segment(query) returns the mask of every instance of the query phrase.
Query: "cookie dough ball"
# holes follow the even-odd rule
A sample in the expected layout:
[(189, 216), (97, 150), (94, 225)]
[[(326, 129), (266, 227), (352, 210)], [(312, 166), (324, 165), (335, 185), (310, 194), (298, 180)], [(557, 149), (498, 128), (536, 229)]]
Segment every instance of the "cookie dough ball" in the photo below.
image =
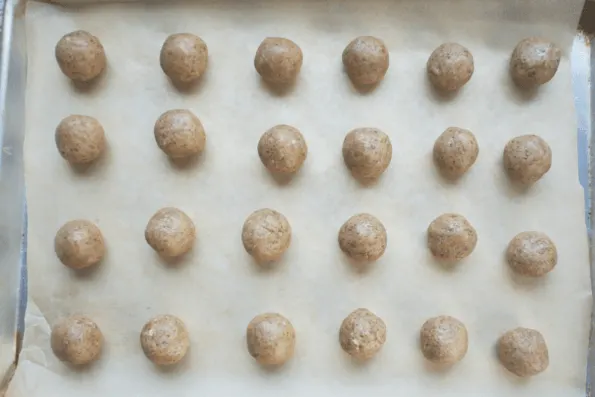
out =
[(307, 145), (303, 136), (298, 129), (287, 125), (277, 125), (266, 131), (259, 140), (258, 147), (258, 154), (263, 164), (268, 169), (273, 172), (289, 174), (297, 172), (299, 170), (306, 159), (308, 150)]
[(550, 147), (543, 139), (536, 135), (524, 135), (512, 139), (506, 144), (503, 155), (503, 161), (504, 167), (510, 178), (516, 182), (525, 185), (531, 185), (537, 181), (551, 169), (552, 159), (552, 153)]
[(58, 64), (62, 72), (69, 78), (74, 81), (83, 83), (91, 81), (101, 74), (105, 68), (107, 62), (104, 48), (98, 38), (87, 32), (82, 30), (78, 30), (64, 35), (58, 42), (55, 49), (55, 56)]
[(431, 222), (428, 228), (428, 246), (432, 254), (439, 259), (450, 262), (460, 260), (470, 255), (476, 246), (477, 240), (477, 233), (467, 219), (460, 215), (451, 213), (447, 213), (440, 216)]
[(180, 319), (172, 315), (159, 315), (148, 321), (141, 330), (140, 339), (141, 346), (147, 358), (157, 365), (172, 365), (177, 363), (182, 360), (189, 350), (190, 344), (189, 335), (185, 325)]
[(380, 258), (385, 251), (387, 244), (387, 234), (384, 225), (375, 217), (369, 214), (359, 214), (350, 218), (344, 223), (340, 229), (338, 237), (339, 245), (342, 251), (350, 257), (358, 261), (371, 262)]
[(254, 61), (255, 69), (266, 82), (275, 85), (286, 85), (292, 83), (296, 78), (302, 66), (303, 60), (303, 55), (299, 46), (291, 40), (284, 38), (273, 37), (264, 39), (257, 50)]
[(270, 366), (279, 366), (291, 359), (294, 353), (296, 334), (293, 326), (289, 320), (280, 314), (274, 313), (267, 313), (258, 315), (252, 319), (248, 325), (246, 333), (247, 347), (250, 355), (260, 364)]
[(292, 232), (291, 227), (286, 217), (280, 213), (271, 209), (261, 209), (252, 213), (245, 221), (242, 230), (242, 242), (246, 251), (258, 262), (262, 263), (276, 260), (280, 258), (290, 245)]
[(206, 43), (199, 37), (189, 33), (171, 34), (165, 41), (162, 47), (160, 55), (160, 64), (163, 71), (171, 80), (175, 84), (179, 85), (190, 84), (198, 80), (206, 70), (208, 61), (208, 49)]
[(374, 85), (380, 82), (384, 77), (389, 67), (389, 52), (383, 41), (377, 38), (370, 36), (360, 36), (351, 41), (344, 50), (342, 56), (342, 60), (346, 71), (353, 84), (357, 86), (365, 86)]
[(101, 124), (93, 117), (81, 115), (72, 115), (63, 119), (56, 128), (55, 135), (55, 139), (56, 145), (62, 157), (72, 164), (77, 165), (87, 164), (92, 162), (98, 158), (105, 150), (106, 143), (104, 130)]
[(532, 231), (523, 232), (515, 236), (510, 242), (506, 254), (508, 263), (513, 271), (524, 276), (539, 277), (544, 275), (553, 270), (557, 263), (557, 249), (553, 242), (548, 236), (543, 233)]
[(468, 334), (466, 328), (462, 322), (455, 318), (448, 316), (440, 316), (431, 318), (424, 323), (420, 331), (420, 343), (422, 352), (426, 359), (439, 364), (453, 364), (461, 360), (467, 352), (468, 346)]
[(518, 87), (530, 89), (542, 85), (550, 81), (556, 73), (561, 60), (561, 50), (553, 43), (542, 38), (535, 37), (531, 37), (521, 40), (513, 51), (510, 61), (510, 73), (513, 80)]
[(427, 65), (427, 72), (430, 82), (436, 89), (441, 91), (450, 92), (458, 90), (466, 84), (472, 77), (474, 70), (474, 62), (473, 57), (470, 51), (462, 45), (455, 43), (444, 43), (434, 50), (428, 60)]
[(76, 315), (64, 319), (53, 326), (51, 334), (51, 347), (55, 355), (62, 361), (68, 362), (73, 365), (83, 365), (88, 364), (98, 359), (101, 353), (103, 342), (103, 336), (101, 330), (95, 322), (84, 316)]
[(353, 357), (359, 360), (366, 360), (372, 358), (382, 347), (386, 340), (386, 326), (383, 320), (367, 309), (361, 308), (354, 311), (345, 318), (340, 326), (339, 338), (342, 349)]
[(433, 153), (433, 158), (441, 173), (446, 177), (450, 179), (455, 179), (460, 177), (468, 171), (473, 165), (478, 157), (479, 151), (477, 140), (471, 131), (456, 127), (449, 127), (441, 134), (434, 144)]
[(56, 234), (54, 242), (55, 252), (62, 263), (66, 266), (73, 269), (83, 269), (94, 265), (100, 262), (104, 256), (106, 251), (104, 240), (101, 232), (97, 226), (91, 222), (86, 220), (74, 220), (68, 222), (61, 227)]
[(536, 375), (544, 371), (549, 366), (549, 355), (546, 343), (541, 333), (532, 329), (518, 327), (503, 334), (498, 341), (497, 346), (498, 355), (502, 364), (507, 370), (520, 377), (528, 377)]
[(386, 170), (390, 163), (392, 158), (392, 145), (388, 136), (380, 130), (375, 128), (357, 128), (348, 133), (344, 139), (342, 152), (345, 164), (356, 178), (366, 180), (376, 179)]
[(162, 151), (172, 159), (176, 159), (185, 158), (200, 154), (204, 149), (206, 142), (206, 137), (204, 129), (200, 121), (191, 111), (184, 109), (177, 109), (167, 111), (161, 115), (155, 124), (154, 129), (154, 133), (157, 144)]
[(168, 207), (156, 212), (149, 221), (145, 230), (145, 238), (148, 244), (158, 253), (162, 256), (168, 258), (174, 258), (182, 256), (192, 248), (195, 241), (196, 235), (195, 225), (189, 217), (182, 211), (176, 208)]

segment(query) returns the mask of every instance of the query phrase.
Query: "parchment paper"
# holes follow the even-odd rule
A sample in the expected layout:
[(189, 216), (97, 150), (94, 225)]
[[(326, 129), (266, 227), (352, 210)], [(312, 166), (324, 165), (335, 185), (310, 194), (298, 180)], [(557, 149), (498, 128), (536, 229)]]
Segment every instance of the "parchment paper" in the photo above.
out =
[[(31, 295), (23, 350), (9, 396), (234, 396), (330, 396), (360, 396), (362, 392), (380, 396), (584, 396), (591, 293), (582, 190), (578, 183), (575, 121), (568, 56), (581, 1), (452, 0), (300, 1), (226, 1), (159, 5), (105, 5), (73, 9), (31, 2), (27, 11), (29, 54), (26, 145), (26, 171), (29, 211), (29, 279)], [(57, 361), (48, 345), (49, 326), (62, 316), (81, 312), (98, 321), (107, 341), (102, 359), (87, 370), (76, 371)], [(520, 38), (539, 34), (558, 42), (565, 54), (555, 79), (533, 96), (522, 96), (510, 85), (507, 66), (510, 53)], [(76, 29), (89, 30), (103, 41), (109, 60), (108, 72), (93, 90), (76, 90), (59, 71), (52, 54), (59, 36)], [(260, 369), (245, 350), (245, 326), (254, 315), (269, 311), (281, 312), (293, 322), (298, 335), (295, 359), (276, 372)], [(151, 128), (159, 115), (170, 108), (191, 108), (203, 122), (207, 135), (206, 153), (187, 169), (173, 166), (156, 146)], [(267, 206), (286, 214), (293, 228), (292, 245), (276, 269), (261, 271), (244, 251), (240, 239), (241, 225), (251, 212)], [(110, 152), (98, 165), (84, 172), (72, 171), (54, 148), (54, 128), (63, 117), (74, 113), (96, 116), (105, 127)], [(377, 185), (361, 186), (347, 173), (340, 154), (343, 137), (350, 129), (363, 126), (379, 127), (388, 133), (395, 149), (392, 164)], [(194, 91), (181, 93), (172, 88), (158, 66), (159, 48), (168, 34), (187, 31), (200, 35), (209, 46), (209, 72)], [(187, 212), (197, 224), (198, 242), (192, 254), (176, 265), (164, 264), (144, 241), (143, 231), (150, 216), (162, 206), (176, 206)], [(540, 329), (548, 342), (551, 363), (546, 372), (526, 382), (509, 375), (496, 360), (494, 345), (501, 333), (518, 325)], [(53, 252), (54, 233), (64, 222), (83, 217), (99, 224), (110, 252), (98, 268), (80, 276), (62, 266)], [(159, 370), (142, 355), (138, 332), (150, 316), (173, 313), (185, 320), (192, 338), (191, 354), (181, 367)], [(300, 128), (310, 148), (304, 169), (289, 183), (278, 183), (263, 169), (255, 148), (262, 132), (280, 122)], [(387, 253), (366, 273), (355, 272), (337, 246), (337, 230), (346, 219), (359, 212), (372, 212), (386, 225), (389, 238)], [(538, 133), (551, 144), (554, 161), (550, 172), (532, 188), (523, 192), (509, 185), (501, 167), (502, 150), (509, 138), (528, 133)], [(470, 348), (464, 360), (449, 370), (433, 368), (423, 359), (418, 346), (418, 330), (427, 317), (449, 314), (462, 320), (469, 330)], [(304, 53), (304, 65), (294, 90), (284, 93), (272, 92), (261, 82), (253, 67), (254, 51), (265, 36), (285, 36), (299, 43)], [(353, 90), (341, 67), (341, 51), (353, 37), (368, 34), (383, 38), (390, 50), (391, 66), (383, 83), (367, 95)], [(443, 212), (460, 212), (477, 228), (479, 243), (470, 258), (447, 270), (434, 262), (426, 249), (426, 227)], [(435, 96), (427, 85), (424, 66), (431, 51), (444, 41), (459, 41), (473, 52), (476, 72), (468, 85), (452, 99)], [(532, 282), (511, 276), (502, 253), (512, 236), (526, 230), (544, 231), (557, 243), (559, 264), (549, 276)], [(385, 319), (389, 337), (380, 355), (365, 365), (354, 364), (338, 346), (338, 328), (343, 318), (357, 307), (366, 307)], [(473, 130), (480, 144), (477, 164), (458, 184), (447, 183), (438, 176), (431, 159), (432, 142), (451, 124)]]

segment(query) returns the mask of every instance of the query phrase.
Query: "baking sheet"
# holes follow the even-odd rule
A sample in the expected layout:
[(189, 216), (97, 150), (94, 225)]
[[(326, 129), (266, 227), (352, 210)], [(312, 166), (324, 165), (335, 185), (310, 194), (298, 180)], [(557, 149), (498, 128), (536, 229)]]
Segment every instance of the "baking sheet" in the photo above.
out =
[[(9, 395), (156, 395), (176, 392), (182, 395), (277, 394), (298, 395), (359, 394), (364, 390), (382, 395), (425, 395), (436, 391), (448, 395), (584, 395), (591, 295), (582, 193), (577, 176), (576, 130), (568, 58), (581, 3), (541, 4), (535, 1), (376, 1), (369, 3), (336, 0), (299, 2), (221, 1), (171, 5), (109, 5), (71, 9), (31, 2), (27, 12), (29, 65), (25, 162), (29, 205), (29, 279), (31, 294), (23, 352)], [(49, 324), (74, 311), (94, 317), (104, 331), (107, 343), (104, 358), (86, 371), (74, 372), (57, 361), (48, 349)], [(563, 47), (565, 56), (555, 79), (531, 99), (518, 94), (509, 83), (506, 66), (510, 51), (521, 37), (539, 34), (550, 37)], [(92, 91), (78, 91), (63, 78), (53, 59), (53, 46), (62, 34), (82, 27), (101, 37), (109, 58), (109, 72)], [(279, 371), (267, 372), (256, 366), (245, 350), (244, 331), (249, 319), (262, 311), (280, 311), (293, 322), (299, 336), (295, 360)], [(72, 113), (90, 114), (103, 122), (110, 143), (109, 154), (98, 166), (83, 174), (70, 170), (53, 147), (53, 130), (61, 118)], [(275, 271), (260, 271), (243, 251), (240, 240), (241, 225), (249, 213), (264, 206), (278, 209), (290, 219), (294, 233), (291, 249)], [(165, 159), (153, 141), (151, 126), (164, 109), (190, 107), (202, 120), (207, 133), (207, 153), (189, 168), (179, 169)], [(340, 149), (344, 133), (357, 126), (375, 126), (387, 131), (394, 145), (393, 163), (378, 184), (366, 187), (358, 185), (343, 168)], [(182, 31), (198, 33), (209, 44), (210, 66), (203, 82), (193, 92), (179, 93), (166, 81), (158, 65), (158, 51), (167, 34)], [(168, 205), (181, 207), (196, 221), (199, 243), (191, 256), (173, 268), (163, 264), (143, 241), (144, 225), (157, 208)], [(105, 235), (110, 255), (100, 268), (81, 277), (60, 266), (53, 252), (53, 234), (66, 220), (83, 217), (97, 222)], [(519, 325), (541, 329), (550, 347), (551, 368), (530, 382), (520, 382), (501, 369), (494, 355), (494, 342), (503, 331)], [(150, 365), (141, 353), (137, 335), (146, 320), (157, 313), (175, 313), (187, 322), (193, 341), (190, 358), (175, 370), (161, 371)], [(553, 147), (554, 163), (546, 178), (528, 192), (520, 192), (509, 186), (500, 168), (501, 151), (508, 138), (525, 133), (540, 133)], [(309, 144), (309, 157), (302, 172), (289, 184), (279, 184), (265, 172), (255, 152), (259, 134), (278, 122), (298, 126)], [(367, 274), (354, 273), (336, 245), (336, 234), (344, 219), (363, 210), (381, 218), (389, 233), (388, 251)], [(417, 333), (424, 320), (438, 314), (450, 314), (464, 320), (470, 332), (470, 349), (466, 359), (448, 372), (429, 367), (418, 352)], [(443, 270), (432, 261), (425, 247), (425, 228), (435, 216), (450, 211), (463, 213), (478, 230), (479, 242), (474, 254), (455, 269)], [(362, 34), (382, 36), (391, 51), (391, 67), (384, 82), (373, 93), (361, 94), (352, 89), (341, 69), (340, 54), (349, 39)], [(289, 93), (270, 92), (260, 81), (252, 66), (253, 53), (264, 36), (290, 37), (303, 48), (305, 61), (297, 86)], [(518, 232), (532, 229), (545, 231), (558, 244), (559, 268), (543, 281), (513, 280), (502, 259), (507, 242)], [(446, 99), (435, 96), (425, 82), (425, 62), (431, 51), (445, 40), (460, 41), (474, 53), (476, 69), (473, 79), (457, 97)], [(389, 338), (380, 356), (363, 367), (346, 359), (337, 342), (337, 329), (344, 316), (357, 307), (367, 307), (386, 319)], [(480, 145), (479, 161), (461, 183), (453, 185), (440, 180), (431, 162), (433, 140), (450, 124), (474, 130)]]

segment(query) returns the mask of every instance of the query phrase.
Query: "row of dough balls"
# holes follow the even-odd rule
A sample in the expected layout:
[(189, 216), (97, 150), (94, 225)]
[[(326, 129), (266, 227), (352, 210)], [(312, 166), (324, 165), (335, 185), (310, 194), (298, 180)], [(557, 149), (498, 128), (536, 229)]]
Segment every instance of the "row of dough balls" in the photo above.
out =
[[(290, 245), (292, 234), (292, 229), (286, 217), (280, 213), (271, 209), (261, 209), (251, 214), (244, 223), (242, 230), (241, 237), (244, 248), (258, 263), (269, 263), (280, 259)], [(96, 225), (86, 220), (74, 220), (68, 222), (59, 229), (55, 237), (55, 252), (62, 263), (71, 269), (83, 269), (97, 264), (102, 260), (106, 250), (102, 233)], [(181, 210), (169, 207), (159, 210), (149, 221), (145, 230), (145, 239), (150, 246), (164, 258), (175, 258), (180, 257), (192, 249), (196, 238), (196, 229), (192, 220)], [(477, 243), (477, 234), (471, 223), (461, 215), (448, 213), (440, 216), (431, 222), (427, 230), (427, 246), (434, 257), (441, 261), (449, 263), (460, 261), (472, 253)], [(348, 219), (341, 227), (338, 234), (338, 243), (341, 250), (352, 259), (363, 265), (377, 261), (384, 253), (387, 246), (387, 234), (384, 225), (375, 217), (369, 214), (358, 214)], [(514, 272), (525, 276), (540, 277), (550, 272), (557, 265), (557, 249), (552, 240), (544, 233), (533, 231), (518, 233), (510, 242), (506, 252), (507, 261)]]
[[(296, 331), (288, 319), (277, 313), (264, 313), (253, 318), (247, 326), (246, 339), (248, 353), (260, 364), (266, 366), (281, 366), (294, 356), (296, 340)], [(74, 365), (85, 365), (99, 359), (103, 343), (103, 335), (97, 324), (89, 318), (78, 315), (69, 317), (54, 325), (51, 335), (51, 346), (56, 356), (61, 360)], [(541, 333), (537, 330), (519, 327), (506, 332), (496, 341), (499, 360), (506, 369), (519, 377), (530, 377), (542, 372), (549, 366), (549, 355), (546, 343)], [(148, 321), (141, 330), (140, 343), (145, 356), (155, 364), (163, 366), (176, 364), (184, 358), (190, 347), (189, 332), (181, 319), (172, 315), (160, 315)], [(464, 324), (452, 316), (438, 316), (427, 320), (422, 326), (420, 332), (420, 348), (425, 358), (437, 364), (452, 365), (463, 359), (468, 349), (468, 333)], [(387, 329), (383, 320), (369, 310), (361, 308), (354, 311), (343, 320), (339, 330), (339, 343), (343, 350), (359, 362), (369, 360), (379, 352), (386, 341)]]
[[(513, 51), (510, 60), (510, 74), (514, 82), (521, 88), (533, 88), (546, 83), (554, 77), (560, 63), (561, 51), (555, 44), (543, 38), (531, 37), (521, 40)], [(105, 68), (107, 63), (105, 51), (99, 39), (86, 31), (79, 30), (64, 35), (57, 44), (55, 50), (56, 59), (62, 72), (71, 79), (80, 82), (88, 82), (99, 76)], [(197, 81), (205, 72), (208, 62), (208, 49), (206, 43), (197, 36), (189, 33), (171, 34), (163, 44), (160, 55), (160, 64), (163, 71), (175, 85), (186, 85)], [(381, 39), (370, 36), (360, 36), (351, 41), (343, 51), (342, 58), (345, 69), (352, 82), (357, 86), (374, 86), (383, 79), (389, 67), (389, 51)], [(303, 53), (299, 46), (288, 38), (270, 37), (263, 40), (256, 52), (254, 60), (255, 69), (267, 83), (278, 85), (287, 85), (293, 82), (301, 69), (303, 61)], [(474, 71), (474, 61), (471, 52), (462, 45), (455, 43), (444, 43), (434, 50), (427, 61), (427, 74), (430, 81), (437, 90), (449, 92), (458, 90), (470, 80)]]
[[(362, 180), (377, 179), (386, 169), (392, 160), (392, 144), (387, 134), (376, 128), (357, 128), (347, 134), (343, 143), (343, 155), (345, 163), (355, 177)], [(165, 112), (157, 120), (154, 127), (155, 140), (160, 149), (172, 159), (184, 159), (201, 154), (205, 149), (206, 135), (200, 120), (189, 110), (178, 109)], [(106, 143), (105, 132), (100, 122), (91, 116), (72, 115), (63, 119), (56, 128), (55, 135), (56, 145), (62, 157), (72, 164), (85, 164), (95, 161), (105, 149)], [(305, 139), (299, 130), (289, 125), (277, 125), (266, 131), (261, 137), (257, 146), (258, 154), (262, 162), (273, 173), (293, 174), (300, 169), (307, 157), (308, 149)], [(511, 179), (522, 184), (532, 184), (542, 177), (551, 167), (552, 153), (548, 144), (538, 135), (524, 135), (512, 139), (505, 146), (503, 156), (503, 164)], [(433, 152), (434, 161), (443, 175), (451, 179), (459, 178), (473, 166), (479, 154), (478, 142), (471, 131), (456, 127), (449, 127), (435, 141)]]

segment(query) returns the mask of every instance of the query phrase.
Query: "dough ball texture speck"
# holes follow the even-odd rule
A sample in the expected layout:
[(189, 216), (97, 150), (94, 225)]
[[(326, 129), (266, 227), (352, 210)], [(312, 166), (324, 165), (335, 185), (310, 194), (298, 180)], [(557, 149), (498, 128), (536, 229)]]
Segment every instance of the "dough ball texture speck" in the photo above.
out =
[(54, 242), (54, 246), (56, 254), (61, 262), (66, 266), (73, 269), (83, 269), (98, 264), (104, 256), (106, 251), (104, 240), (100, 229), (92, 222), (85, 220), (74, 220), (68, 222), (61, 227), (56, 234)]
[(154, 133), (157, 144), (162, 151), (168, 156), (173, 159), (186, 158), (202, 153), (205, 147), (206, 141), (206, 137), (204, 129), (200, 121), (190, 110), (182, 109), (175, 109), (164, 112), (156, 122), (154, 128)]
[(298, 45), (289, 39), (276, 37), (270, 37), (263, 40), (257, 50), (254, 61), (254, 65), (256, 70), (262, 78), (262, 79), (271, 84), (278, 85), (287, 85), (293, 82), (296, 78), (301, 69), (303, 61), (303, 55), (302, 51)]
[(338, 239), (341, 250), (350, 257), (356, 260), (361, 261), (369, 262), (377, 260), (384, 254), (387, 244), (387, 234), (384, 225), (375, 217), (369, 214), (359, 214), (350, 218), (344, 223), (340, 229)]
[(158, 253), (162, 256), (168, 258), (175, 258), (185, 254), (193, 247), (196, 237), (196, 233), (195, 226), (191, 219), (182, 211), (176, 208), (168, 207), (156, 212), (149, 221), (145, 230), (145, 238), (148, 244)]
[(308, 151), (307, 145), (303, 136), (298, 129), (288, 125), (277, 125), (266, 131), (259, 140), (257, 149), (260, 158), (264, 166), (268, 169), (273, 172), (288, 174), (294, 173), (298, 171), (306, 159)]
[(271, 209), (261, 209), (252, 213), (245, 221), (242, 230), (242, 242), (246, 251), (258, 262), (262, 263), (276, 260), (280, 258), (290, 245), (292, 232), (291, 227), (286, 217), (280, 213)]
[(85, 365), (97, 360), (100, 356), (103, 344), (103, 336), (101, 331), (97, 324), (87, 317), (79, 315), (76, 315), (63, 319), (53, 326), (51, 333), (51, 347), (55, 355), (62, 361), (68, 362), (73, 365)]
[(342, 322), (339, 333), (339, 338), (340, 344), (344, 351), (356, 359), (361, 360), (368, 360), (378, 353), (386, 341), (386, 326), (383, 320), (367, 309), (361, 308), (349, 314)]
[(55, 57), (61, 70), (67, 77), (76, 82), (84, 83), (89, 82), (99, 76), (105, 68), (107, 63), (106, 56), (104, 48), (98, 38), (86, 31), (81, 30), (77, 30), (63, 36), (58, 42), (55, 49)]
[(529, 37), (520, 41), (513, 51), (510, 60), (510, 73), (513, 80), (518, 87), (529, 89), (542, 85), (548, 82), (553, 78), (557, 71), (561, 60), (561, 50), (553, 43), (545, 39), (537, 37)]
[(449, 262), (460, 260), (470, 255), (473, 251), (477, 242), (477, 233), (467, 219), (460, 215), (451, 213), (447, 213), (440, 216), (430, 223), (428, 230), (428, 246), (431, 252), (436, 258)]
[(520, 377), (528, 377), (536, 375), (546, 370), (549, 364), (549, 352), (545, 340), (539, 331), (520, 327), (509, 331), (502, 335), (498, 341), (497, 346), (498, 356), (503, 366), (512, 373)]
[(449, 316), (438, 316), (427, 320), (423, 325), (420, 331), (420, 343), (422, 352), (426, 359), (439, 364), (453, 364), (461, 360), (467, 352), (468, 348), (468, 335), (467, 330), (463, 323), (457, 319)]
[(532, 231), (524, 232), (517, 235), (510, 241), (506, 254), (508, 262), (512, 270), (521, 275), (533, 277), (540, 277), (550, 272), (557, 265), (557, 250), (555, 245), (551, 239), (543, 233)]
[(468, 171), (474, 164), (479, 154), (479, 147), (476, 139), (472, 132), (458, 127), (449, 127), (441, 134), (434, 144), (433, 153), (434, 160), (442, 175), (450, 179), (455, 179), (460, 177)]
[(470, 51), (462, 45), (455, 43), (444, 43), (434, 50), (430, 56), (427, 63), (427, 71), (430, 82), (437, 90), (441, 91), (450, 92), (458, 90), (470, 80), (474, 72), (474, 62), (473, 57)]
[(163, 71), (172, 81), (175, 84), (181, 85), (194, 83), (203, 75), (207, 67), (208, 61), (208, 49), (206, 43), (198, 36), (188, 33), (171, 34), (165, 41), (162, 47), (160, 55), (160, 64)]
[(268, 366), (279, 366), (291, 359), (294, 354), (296, 338), (296, 333), (293, 326), (289, 320), (280, 314), (274, 313), (266, 313), (258, 315), (252, 319), (248, 325), (246, 333), (247, 346), (249, 354), (260, 364)]
[(171, 315), (159, 315), (148, 321), (141, 330), (140, 341), (142, 349), (147, 358), (157, 365), (172, 365), (177, 363), (183, 359), (189, 350), (190, 344), (189, 335), (185, 325), (182, 320), (175, 316)]
[(353, 84), (357, 86), (365, 86), (374, 85), (380, 82), (384, 77), (389, 67), (389, 52), (383, 41), (377, 38), (370, 36), (360, 36), (351, 41), (344, 50), (342, 56), (342, 60), (346, 71)]
[(97, 119), (89, 116), (79, 115), (70, 115), (62, 120), (57, 127), (55, 133), (55, 140), (57, 148), (61, 156), (70, 163), (74, 165), (88, 164), (96, 160), (105, 151), (106, 142), (104, 129)]
[(388, 167), (392, 158), (392, 145), (388, 136), (380, 130), (375, 128), (357, 128), (348, 133), (344, 139), (342, 151), (345, 164), (356, 179), (367, 180), (372, 180), (378, 178)]
[(549, 145), (540, 137), (536, 135), (524, 135), (512, 139), (506, 144), (503, 155), (503, 165), (511, 180), (523, 185), (530, 185), (536, 182), (540, 179), (550, 170), (552, 162), (552, 152)]

